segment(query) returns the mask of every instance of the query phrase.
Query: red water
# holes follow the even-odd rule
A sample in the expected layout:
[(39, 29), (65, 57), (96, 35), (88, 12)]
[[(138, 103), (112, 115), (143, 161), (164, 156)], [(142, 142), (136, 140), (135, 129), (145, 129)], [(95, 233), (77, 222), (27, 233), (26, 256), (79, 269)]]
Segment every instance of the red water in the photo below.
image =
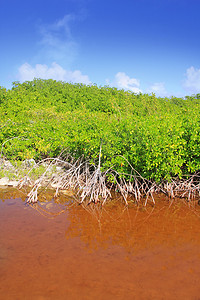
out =
[(46, 202), (32, 206), (25, 205), (24, 196), (18, 192), (2, 190), (0, 196), (0, 299), (28, 300), (57, 299), (193, 299), (200, 299), (200, 210), (198, 206), (190, 207), (183, 203), (175, 202), (171, 205), (166, 199), (157, 199), (157, 203), (155, 208), (150, 205), (145, 209), (133, 207), (126, 209), (120, 204), (109, 205), (102, 210), (89, 207), (85, 209), (80, 206), (69, 206), (62, 198), (56, 202)]

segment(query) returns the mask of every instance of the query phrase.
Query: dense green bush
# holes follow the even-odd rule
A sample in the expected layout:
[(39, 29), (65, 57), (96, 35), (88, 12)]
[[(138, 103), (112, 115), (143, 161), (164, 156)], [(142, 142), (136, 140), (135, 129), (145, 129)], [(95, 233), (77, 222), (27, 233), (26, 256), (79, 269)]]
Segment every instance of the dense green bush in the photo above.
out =
[(154, 94), (136, 94), (114, 88), (106, 87), (88, 86), (80, 84), (73, 84), (48, 80), (36, 79), (30, 82), (23, 83), (15, 82), (11, 91), (0, 87), (0, 141), (2, 153), (7, 159), (23, 160), (27, 158), (34, 158), (38, 160), (45, 157), (55, 157), (64, 149), (77, 159), (82, 155), (93, 162), (98, 156), (100, 146), (102, 142), (102, 169), (115, 168), (119, 173), (128, 174), (132, 171), (129, 162), (143, 177), (158, 181), (165, 179), (169, 180), (173, 176), (178, 175), (181, 179), (183, 175), (194, 173), (200, 169), (200, 95), (183, 98), (156, 98)]

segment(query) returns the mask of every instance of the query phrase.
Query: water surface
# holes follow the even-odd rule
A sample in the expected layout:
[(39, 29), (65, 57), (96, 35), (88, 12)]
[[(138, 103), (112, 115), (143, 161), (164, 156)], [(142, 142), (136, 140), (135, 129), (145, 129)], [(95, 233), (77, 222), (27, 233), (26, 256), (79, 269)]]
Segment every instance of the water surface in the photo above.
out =
[(132, 206), (128, 209), (116, 202), (107, 206), (102, 210), (97, 206), (96, 208), (71, 205), (71, 197), (66, 196), (54, 201), (51, 194), (47, 194), (40, 204), (32, 205), (25, 204), (25, 195), (15, 190), (0, 190), (0, 299), (25, 299), (29, 300), (54, 299), (173, 299), (200, 299), (200, 288), (199, 284), (200, 274), (200, 211), (199, 206), (190, 207), (179, 201), (172, 204), (165, 199), (158, 197), (156, 208), (150, 205), (146, 208)]

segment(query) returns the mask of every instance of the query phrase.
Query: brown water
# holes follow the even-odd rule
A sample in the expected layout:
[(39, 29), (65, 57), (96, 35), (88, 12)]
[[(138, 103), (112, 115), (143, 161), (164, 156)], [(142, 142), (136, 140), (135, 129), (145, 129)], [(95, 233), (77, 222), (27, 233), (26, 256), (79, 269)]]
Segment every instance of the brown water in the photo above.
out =
[[(200, 211), (199, 206), (189, 208), (186, 204), (175, 202), (170, 206), (169, 202), (165, 199), (157, 199), (157, 204), (155, 208), (149, 205), (146, 209), (133, 207), (126, 209), (120, 204), (109, 205), (103, 209), (89, 207), (85, 209), (80, 206), (71, 206), (65, 201), (71, 198), (60, 199), (57, 203), (53, 201), (40, 203), (35, 205), (25, 205), (24, 195), (12, 190), (1, 190), (0, 195), (0, 299), (28, 300), (57, 299), (193, 299), (200, 299)], [(51, 195), (45, 196), (51, 200)]]

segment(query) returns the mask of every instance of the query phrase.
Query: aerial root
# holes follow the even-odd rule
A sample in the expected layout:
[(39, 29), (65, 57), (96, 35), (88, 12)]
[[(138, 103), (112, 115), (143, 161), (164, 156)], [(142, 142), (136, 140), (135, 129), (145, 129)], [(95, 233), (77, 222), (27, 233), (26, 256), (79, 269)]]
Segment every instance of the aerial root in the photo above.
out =
[[(36, 167), (45, 162), (47, 165), (45, 172), (33, 183), (27, 174), (21, 182), (19, 187), (21, 188), (25, 185), (32, 183), (32, 189), (27, 196), (27, 203), (37, 203), (39, 191), (41, 187), (48, 186), (55, 188), (55, 196), (57, 196), (61, 190), (72, 189), (77, 192), (77, 198), (79, 202), (89, 204), (92, 202), (96, 203), (99, 202), (103, 205), (108, 199), (112, 198), (111, 190), (116, 191), (120, 193), (126, 205), (128, 205), (128, 196), (132, 197), (136, 203), (144, 203), (146, 206), (149, 200), (155, 205), (155, 194), (160, 193), (164, 193), (169, 199), (173, 199), (176, 197), (187, 199), (188, 202), (200, 198), (200, 177), (198, 173), (181, 179), (177, 178), (172, 179), (170, 182), (164, 181), (159, 183), (143, 178), (138, 172), (132, 168), (131, 174), (121, 174), (111, 169), (103, 172), (101, 169), (100, 159), (101, 155), (101, 147), (100, 149), (98, 165), (92, 164), (82, 158), (75, 160), (68, 156), (68, 161), (57, 158), (44, 160), (38, 163)], [(50, 178), (47, 175), (52, 166), (58, 166), (62, 168), (62, 171), (57, 175), (53, 174)]]

